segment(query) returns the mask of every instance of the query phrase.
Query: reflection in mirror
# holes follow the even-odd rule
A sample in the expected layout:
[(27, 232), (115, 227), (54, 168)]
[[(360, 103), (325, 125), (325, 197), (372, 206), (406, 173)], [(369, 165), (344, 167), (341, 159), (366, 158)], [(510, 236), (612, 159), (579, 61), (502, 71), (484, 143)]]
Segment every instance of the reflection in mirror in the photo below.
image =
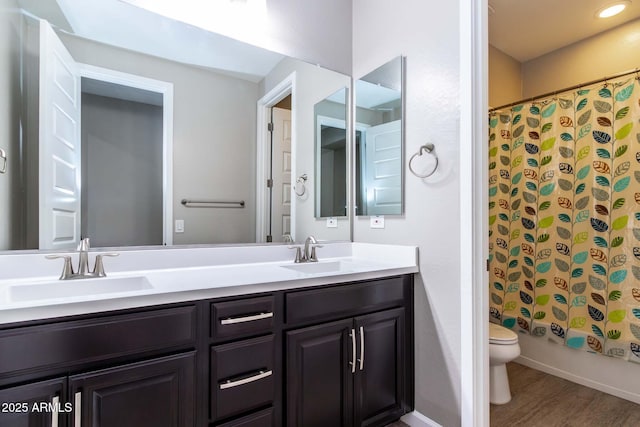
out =
[(347, 153), (347, 133), (346, 118), (347, 88), (342, 88), (320, 102), (314, 106), (315, 126), (315, 150), (316, 160), (315, 175), (316, 189), (315, 212), (316, 218), (347, 216), (347, 176), (348, 172)]
[[(0, 250), (75, 248), (80, 237), (91, 237), (93, 246), (256, 243), (269, 240), (257, 230), (265, 216), (289, 228), (292, 237), (314, 234), (318, 239), (350, 240), (350, 227), (335, 229), (320, 228), (304, 198), (296, 198), (290, 183), (283, 183), (281, 197), (272, 201), (290, 209), (290, 223), (269, 214), (275, 208), (262, 198), (273, 164), (256, 164), (267, 141), (256, 141), (257, 128), (267, 128), (257, 111), (260, 100), (290, 76), (295, 75), (295, 91), (291, 89), (292, 106), (289, 137), (292, 146), (280, 169), (296, 176), (313, 173), (313, 105), (328, 94), (349, 85), (350, 77), (164, 17), (119, 0), (4, 0), (0, 13), (0, 36), (0, 93), (7, 94), (0, 102), (0, 146), (7, 154), (7, 173), (0, 176)], [(33, 17), (42, 17), (52, 36), (68, 53), (69, 63), (62, 68), (70, 72), (61, 83), (68, 91), (56, 95), (62, 99), (75, 92), (82, 100), (76, 127), (59, 125), (75, 123), (70, 113), (55, 109), (57, 128), (49, 128), (39, 111), (43, 91), (40, 70), (47, 58), (40, 52), (41, 21)], [(45, 206), (40, 198), (46, 186), (58, 200)], [(42, 130), (51, 130), (48, 138), (62, 143), (51, 153)], [(55, 167), (45, 170), (41, 158), (48, 158)], [(81, 147), (72, 157), (65, 157), (69, 147)], [(308, 197), (314, 201), (314, 188), (309, 188)], [(182, 199), (206, 203), (182, 204)]]
[(402, 215), (403, 209), (403, 57), (397, 57), (358, 80), (355, 86), (356, 124), (355, 140), (356, 184), (355, 195), (357, 215)]

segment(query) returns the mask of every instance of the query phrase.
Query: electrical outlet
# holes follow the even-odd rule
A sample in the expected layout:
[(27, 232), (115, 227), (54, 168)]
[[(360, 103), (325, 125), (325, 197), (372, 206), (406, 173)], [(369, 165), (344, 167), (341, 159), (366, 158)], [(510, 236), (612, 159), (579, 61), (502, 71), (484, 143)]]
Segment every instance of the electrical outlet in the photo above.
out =
[(184, 233), (184, 220), (180, 219), (176, 219), (178, 220), (175, 220), (175, 232), (178, 233)]
[(326, 221), (326, 224), (327, 228), (337, 228), (338, 224), (337, 218), (335, 217), (328, 217)]
[(382, 229), (385, 228), (384, 217), (385, 216), (373, 216), (371, 217), (370, 218), (370, 228)]

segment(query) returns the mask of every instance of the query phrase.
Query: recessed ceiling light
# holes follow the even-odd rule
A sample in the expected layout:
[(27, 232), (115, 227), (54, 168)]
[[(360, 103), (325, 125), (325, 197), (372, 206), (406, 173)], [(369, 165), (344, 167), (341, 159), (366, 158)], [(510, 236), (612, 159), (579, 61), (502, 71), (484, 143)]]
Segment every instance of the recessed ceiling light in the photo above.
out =
[(605, 6), (597, 11), (596, 16), (600, 18), (608, 18), (616, 15), (620, 13), (629, 6), (631, 2), (627, 0), (619, 1)]

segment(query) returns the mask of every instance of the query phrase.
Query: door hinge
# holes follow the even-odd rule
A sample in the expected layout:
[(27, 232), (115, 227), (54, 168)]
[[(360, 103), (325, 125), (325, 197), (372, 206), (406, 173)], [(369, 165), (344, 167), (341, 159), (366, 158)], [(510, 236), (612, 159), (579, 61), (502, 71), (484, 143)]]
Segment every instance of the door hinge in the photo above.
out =
[(271, 122), (267, 124), (267, 127), (269, 132), (273, 132), (274, 128), (274, 124)]
[(273, 186), (273, 179), (267, 179), (267, 186), (268, 188), (272, 188)]
[(490, 261), (488, 258), (486, 261), (486, 271), (489, 272), (490, 270)]

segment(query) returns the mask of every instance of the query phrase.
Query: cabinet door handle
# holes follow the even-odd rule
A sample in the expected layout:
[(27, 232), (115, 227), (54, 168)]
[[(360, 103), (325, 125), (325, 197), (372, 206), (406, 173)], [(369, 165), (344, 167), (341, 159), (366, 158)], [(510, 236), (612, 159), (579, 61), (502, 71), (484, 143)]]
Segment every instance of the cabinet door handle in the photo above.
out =
[(82, 411), (81, 407), (82, 403), (82, 392), (76, 392), (74, 398), (75, 398), (74, 413), (74, 427), (81, 427), (81, 415)]
[(221, 325), (227, 325), (240, 323), (253, 321), (265, 319), (273, 317), (273, 312), (265, 312), (267, 313), (262, 313), (255, 315), (233, 318), (221, 319), (220, 321)]
[(349, 335), (351, 337), (352, 345), (352, 360), (353, 361), (349, 362), (351, 366), (351, 373), (354, 374), (356, 370), (356, 350), (357, 352), (356, 345), (356, 336), (355, 329), (351, 329), (351, 331)]
[(249, 377), (234, 381), (228, 381), (224, 383), (220, 384), (219, 388), (222, 390), (242, 385), (256, 381), (271, 376), (273, 373), (272, 369), (267, 371), (261, 371), (257, 374)]
[(51, 427), (58, 427), (59, 425), (59, 413), (58, 408), (60, 401), (60, 400), (59, 396), (54, 396), (52, 399), (52, 407), (53, 405), (51, 416)]
[(358, 360), (359, 364), (359, 368), (361, 371), (363, 370), (364, 362), (365, 349), (364, 334), (363, 326), (360, 326), (359, 333), (360, 331), (360, 357)]

